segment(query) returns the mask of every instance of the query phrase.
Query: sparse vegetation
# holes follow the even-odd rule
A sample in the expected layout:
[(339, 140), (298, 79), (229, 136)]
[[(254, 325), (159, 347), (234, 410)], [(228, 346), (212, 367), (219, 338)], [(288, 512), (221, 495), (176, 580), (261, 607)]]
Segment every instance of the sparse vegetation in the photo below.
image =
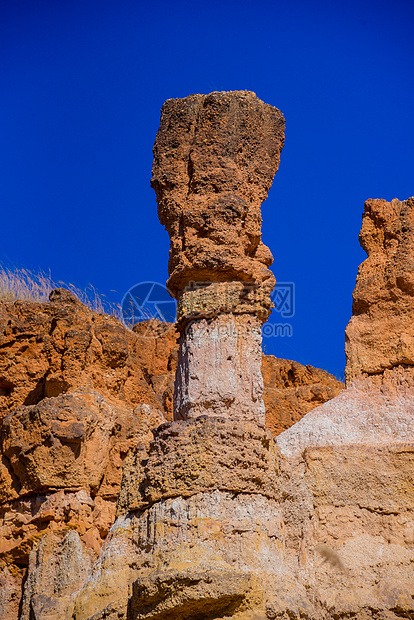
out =
[(99, 294), (91, 284), (83, 291), (71, 283), (65, 283), (61, 281), (54, 281), (50, 275), (41, 271), (37, 272), (33, 272), (27, 269), (9, 268), (0, 265), (0, 301), (7, 301), (11, 302), (17, 300), (37, 302), (47, 302), (51, 291), (56, 288), (65, 288), (69, 290), (83, 303), (92, 310), (98, 313), (106, 313), (120, 318), (120, 307), (105, 300), (103, 295)]

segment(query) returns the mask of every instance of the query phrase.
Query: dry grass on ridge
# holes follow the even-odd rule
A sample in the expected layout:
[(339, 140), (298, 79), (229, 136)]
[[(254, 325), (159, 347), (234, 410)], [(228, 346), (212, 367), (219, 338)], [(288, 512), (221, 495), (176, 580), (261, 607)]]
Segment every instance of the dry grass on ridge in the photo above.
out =
[(6, 268), (0, 264), (0, 301), (17, 301), (48, 302), (50, 292), (56, 288), (65, 288), (69, 290), (83, 303), (92, 310), (100, 314), (104, 313), (116, 316), (120, 319), (120, 307), (104, 300), (102, 295), (98, 294), (94, 287), (90, 285), (83, 291), (70, 283), (56, 282), (52, 280), (51, 275), (40, 271), (36, 273), (26, 269), (12, 268)]

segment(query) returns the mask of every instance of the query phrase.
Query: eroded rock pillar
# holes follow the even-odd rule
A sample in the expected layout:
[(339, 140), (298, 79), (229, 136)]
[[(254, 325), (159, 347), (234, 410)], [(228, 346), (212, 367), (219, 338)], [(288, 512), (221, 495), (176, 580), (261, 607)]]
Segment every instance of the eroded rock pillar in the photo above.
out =
[(155, 141), (152, 185), (157, 195), (159, 217), (170, 235), (169, 279), (167, 285), (178, 304), (177, 316), (180, 333), (180, 347), (174, 399), (174, 419), (195, 418), (202, 414), (239, 420), (248, 419), (264, 425), (263, 383), (261, 373), (261, 325), (268, 317), (272, 307), (271, 294), (276, 280), (269, 268), (273, 261), (272, 253), (261, 241), (261, 205), (267, 195), (278, 167), (284, 140), (284, 119), (280, 110), (262, 102), (253, 92), (237, 91), (196, 95), (167, 101), (162, 108), (160, 128)]
[(360, 234), (360, 242), (367, 255), (367, 259), (360, 265), (353, 297), (353, 315), (346, 329), (346, 344), (345, 348), (347, 360), (345, 375), (348, 384), (362, 376), (377, 375), (398, 366), (409, 366), (410, 374), (414, 363), (414, 196), (404, 201), (395, 199), (390, 202), (382, 199), (372, 199), (365, 202), (362, 226)]

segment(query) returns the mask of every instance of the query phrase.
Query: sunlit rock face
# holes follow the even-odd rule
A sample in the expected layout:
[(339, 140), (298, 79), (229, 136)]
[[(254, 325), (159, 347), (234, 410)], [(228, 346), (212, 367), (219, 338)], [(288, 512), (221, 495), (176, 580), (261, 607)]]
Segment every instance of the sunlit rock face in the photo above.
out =
[(375, 374), (402, 364), (414, 366), (414, 196), (404, 201), (395, 199), (390, 202), (380, 199), (366, 200), (359, 242), (368, 255), (366, 260), (360, 265), (353, 297), (353, 315), (346, 329), (346, 381), (350, 382), (362, 375)]
[(264, 425), (263, 382), (261, 375), (261, 324), (268, 318), (272, 305), (270, 295), (276, 282), (269, 268), (273, 260), (270, 250), (261, 241), (261, 204), (266, 198), (278, 166), (284, 142), (284, 119), (280, 110), (262, 102), (252, 91), (219, 92), (166, 101), (162, 109), (160, 127), (155, 141), (152, 185), (156, 191), (159, 216), (171, 237), (168, 288), (178, 301), (177, 317), (181, 333), (175, 392), (174, 418), (184, 419), (202, 414), (223, 416), (235, 419), (253, 419)]
[[(262, 244), (260, 206), (265, 199), (278, 166), (284, 137), (284, 120), (282, 114), (247, 91), (191, 96), (182, 100), (170, 100), (164, 104), (154, 149), (153, 186), (156, 190), (160, 219), (171, 236), (168, 288), (178, 301), (179, 348), (174, 395), (174, 422), (159, 426), (148, 451), (138, 450), (126, 461), (115, 523), (105, 552), (76, 600), (73, 616), (79, 620), (96, 610), (96, 590), (91, 584), (107, 582), (108, 571), (120, 585), (118, 610), (138, 620), (248, 617), (258, 605), (263, 612), (268, 590), (283, 562), (284, 530), (277, 502), (281, 496), (278, 486), (279, 452), (270, 433), (266, 430), (261, 369), (261, 325), (269, 316), (274, 278), (268, 268), (273, 260), (269, 250)], [(103, 591), (99, 598), (101, 615), (110, 614), (110, 602)], [(122, 568), (116, 558), (119, 547), (124, 547)]]
[[(178, 349), (174, 326), (153, 319), (136, 325), (131, 332), (113, 317), (92, 312), (67, 291), (61, 289), (53, 292), (50, 303), (8, 302), (0, 304), (0, 415), (3, 419), (0, 437), (2, 460), (0, 467), (0, 620), (22, 620), (31, 613), (46, 619), (71, 617), (75, 593), (90, 573), (81, 566), (93, 563), (114, 522), (123, 464), (125, 472), (118, 508), (119, 515), (125, 506), (136, 507), (135, 490), (141, 460), (147, 458), (146, 447), (153, 438), (151, 430), (173, 417), (172, 397)], [(331, 388), (333, 378), (321, 371), (264, 355), (263, 360), (266, 376), (266, 423), (273, 432), (292, 424), (292, 412), (300, 418), (322, 398), (322, 402), (333, 395)], [(235, 378), (242, 386), (233, 391), (236, 403), (248, 403), (249, 384), (236, 374)], [(247, 454), (239, 442), (240, 466), (245, 458), (251, 465), (255, 459), (251, 451)], [(204, 379), (221, 382), (220, 375), (212, 370)], [(193, 459), (187, 469), (194, 475), (194, 463), (200, 455), (187, 453)], [(241, 353), (250, 355), (246, 341), (242, 339)], [(231, 489), (235, 478), (221, 473)], [(246, 436), (257, 449), (258, 444), (249, 430)], [(250, 329), (251, 320), (246, 315), (240, 322)], [(131, 451), (140, 446), (133, 454), (134, 467), (129, 467)], [(78, 574), (68, 568), (79, 561)], [(184, 472), (179, 486), (189, 485)], [(211, 441), (217, 442), (217, 432), (212, 432)], [(257, 463), (262, 467), (263, 451)], [(219, 334), (225, 338), (227, 327), (223, 330)], [(233, 468), (227, 459), (227, 472)], [(245, 377), (261, 377), (254, 373)], [(245, 481), (244, 490), (251, 488)], [(116, 550), (119, 540), (113, 540)]]
[[(414, 613), (414, 577), (412, 560), (414, 551), (414, 398), (413, 346), (414, 290), (412, 285), (414, 252), (414, 198), (403, 201), (367, 200), (359, 239), (368, 256), (359, 269), (354, 295), (353, 315), (346, 329), (347, 388), (334, 398), (314, 409), (276, 438), (282, 455), (281, 463), (302, 464), (304, 474), (293, 475), (299, 485), (302, 479), (312, 495), (312, 534), (305, 547), (309, 553), (310, 540), (330, 546), (324, 564), (316, 565), (312, 589), (320, 603), (323, 599), (331, 617), (380, 618), (396, 618), (402, 613), (408, 617)], [(332, 566), (330, 578), (321, 568)], [(318, 544), (314, 548), (326, 552), (326, 548)], [(303, 488), (299, 494), (307, 496)], [(333, 556), (333, 548), (340, 552)]]
[[(179, 354), (177, 358), (172, 340), (157, 339), (148, 346), (138, 344), (148, 325), (127, 333), (95, 316), (65, 332), (76, 305), (68, 298), (44, 340), (58, 343), (61, 329), (73, 352), (61, 369), (67, 385), (50, 382), (48, 395), (17, 407), (5, 417), (0, 437), (3, 451), (0, 487), (8, 505), (2, 512), (0, 547), (0, 620), (366, 620), (391, 620), (414, 617), (414, 479), (413, 378), (408, 357), (373, 374), (352, 361), (351, 382), (346, 390), (325, 373), (287, 360), (267, 359), (265, 373), (273, 412), (282, 410), (293, 422), (303, 406), (314, 409), (275, 440), (264, 424), (260, 362), (260, 327), (269, 312), (271, 276), (265, 277), (269, 255), (246, 253), (246, 273), (237, 241), (233, 263), (228, 235), (232, 230), (242, 239), (248, 216), (239, 220), (238, 198), (229, 199), (237, 215), (228, 229), (222, 216), (202, 235), (179, 213), (193, 199), (222, 198), (223, 186), (254, 207), (273, 177), (279, 112), (245, 92), (198, 95), (165, 103), (155, 150), (154, 179), (161, 216), (171, 235), (170, 289), (178, 299)], [(17, 403), (27, 389), (12, 361), (36, 369), (30, 347), (18, 346), (14, 333), (33, 334), (21, 323), (15, 331), (8, 318), (4, 326), (8, 339), (2, 350), (2, 398)], [(175, 370), (174, 418), (170, 407), (160, 410), (141, 400), (129, 411), (138, 394), (163, 395), (162, 378)], [(206, 147), (186, 158), (180, 153), (199, 141)], [(205, 272), (201, 268), (209, 251), (195, 237), (210, 245), (212, 261)], [(115, 513), (114, 503), (121, 463), (123, 472)], [(388, 299), (390, 284), (385, 280), (385, 292), (377, 291), (379, 299)], [(237, 166), (250, 174), (251, 192)], [(84, 323), (92, 340), (78, 336)], [(411, 244), (408, 232), (396, 252)], [(41, 342), (33, 338), (30, 345), (42, 352)], [(22, 585), (21, 563), (29, 564)], [(253, 144), (262, 158), (253, 163)], [(366, 340), (364, 351), (375, 360)], [(81, 374), (74, 362), (82, 356)], [(172, 170), (162, 167), (163, 156)], [(53, 354), (53, 369), (60, 370)]]
[(261, 243), (261, 204), (266, 198), (279, 165), (280, 155), (284, 142), (284, 117), (278, 109), (261, 101), (254, 93), (245, 91), (192, 95), (183, 99), (167, 100), (162, 109), (160, 127), (155, 141), (152, 184), (157, 194), (159, 218), (167, 229), (171, 239), (168, 288), (178, 298), (191, 282), (244, 282), (263, 290), (261, 302), (266, 310), (270, 301), (268, 297), (274, 285), (273, 277), (268, 268), (272, 261), (271, 252)]
[(261, 325), (255, 316), (248, 315), (236, 316), (232, 314), (219, 316), (210, 320), (203, 319), (191, 322), (186, 328), (181, 338), (178, 361), (175, 389), (174, 412), (176, 419), (194, 418), (203, 415), (221, 416), (236, 420), (254, 420), (263, 426), (265, 422), (265, 409), (263, 399), (263, 381), (261, 371), (262, 358), (261, 349)]
[(359, 267), (353, 297), (353, 314), (346, 329), (345, 337), (346, 367), (346, 390), (306, 415), (296, 424), (279, 435), (278, 443), (286, 457), (298, 456), (306, 447), (357, 445), (382, 446), (392, 444), (411, 444), (414, 436), (414, 197), (404, 201), (372, 199), (365, 202), (360, 235), (360, 242), (368, 257)]

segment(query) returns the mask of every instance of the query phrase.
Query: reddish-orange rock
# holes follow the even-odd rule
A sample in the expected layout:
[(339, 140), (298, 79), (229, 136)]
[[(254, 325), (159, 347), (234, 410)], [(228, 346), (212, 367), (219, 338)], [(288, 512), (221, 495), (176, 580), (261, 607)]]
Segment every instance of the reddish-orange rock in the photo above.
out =
[(167, 100), (162, 108), (160, 127), (155, 141), (152, 185), (156, 192), (160, 220), (170, 234), (169, 291), (178, 300), (177, 313), (180, 341), (174, 398), (174, 419), (186, 419), (205, 414), (233, 419), (253, 420), (264, 425), (263, 382), (261, 375), (261, 323), (267, 319), (272, 307), (271, 294), (276, 280), (268, 267), (274, 262), (270, 251), (261, 241), (261, 204), (266, 198), (278, 166), (284, 142), (284, 117), (278, 109), (261, 101), (253, 92), (235, 91), (195, 95), (182, 99)]
[[(4, 415), (23, 404), (32, 405), (47, 397), (73, 391), (80, 387), (90, 387), (104, 396), (107, 401), (121, 407), (134, 408), (138, 402), (143, 402), (162, 411), (167, 420), (172, 420), (174, 376), (177, 362), (178, 346), (173, 326), (153, 319), (135, 326), (132, 333), (112, 317), (94, 313), (68, 294), (63, 293), (52, 303), (17, 302), (0, 304), (0, 414)], [(324, 371), (263, 355), (264, 392), (263, 397), (266, 407), (266, 425), (275, 435), (287, 428), (315, 406), (328, 400), (338, 393), (342, 385)], [(105, 359), (98, 359), (99, 350), (98, 343), (105, 342), (107, 353)], [(77, 365), (76, 356), (79, 352), (85, 361)], [(82, 339), (92, 345), (78, 349)]]
[[(92, 312), (67, 291), (60, 289), (52, 292), (50, 303), (17, 302), (0, 304), (0, 409), (2, 420), (0, 439), (1, 452), (0, 477), (0, 561), (12, 568), (27, 566), (30, 550), (46, 532), (50, 531), (60, 537), (69, 529), (76, 530), (86, 547), (97, 553), (113, 522), (122, 473), (122, 463), (129, 451), (138, 444), (147, 445), (152, 438), (151, 430), (172, 416), (173, 375), (176, 362), (176, 339), (172, 326), (152, 321), (132, 332), (114, 318)], [(22, 574), (8, 578), (4, 604), (8, 610), (15, 600), (14, 583), (21, 581)]]
[[(172, 396), (178, 346), (173, 326), (153, 320), (135, 326), (133, 331), (128, 330), (114, 318), (93, 313), (67, 291), (54, 291), (51, 303), (16, 302), (0, 304), (0, 372), (2, 391), (0, 398), (3, 421), (0, 439), (2, 454), (0, 466), (0, 560), (17, 572), (15, 577), (9, 576), (3, 592), (5, 609), (15, 605), (22, 574), (17, 566), (26, 566), (31, 548), (49, 531), (63, 541), (68, 527), (77, 531), (86, 547), (96, 553), (114, 521), (116, 500), (119, 492), (123, 461), (132, 448), (140, 444), (145, 456), (145, 447), (153, 439), (151, 430), (172, 417)], [(301, 390), (301, 386), (292, 387), (275, 359), (264, 356), (265, 390), (269, 428), (278, 430), (293, 409), (299, 417), (314, 405)], [(302, 373), (298, 364), (295, 371), (302, 383), (317, 382), (312, 373)], [(324, 395), (330, 396), (330, 381), (325, 381)], [(289, 398), (283, 398), (284, 389)]]
[[(388, 254), (389, 233), (379, 242), (368, 221), (366, 236), (381, 259), (384, 292), (369, 282), (376, 275), (372, 263), (355, 294), (356, 339), (349, 338), (352, 383), (346, 390), (326, 373), (285, 360), (266, 359), (264, 365), (269, 400), (275, 408), (299, 411), (302, 402), (309, 408), (340, 391), (336, 397), (311, 411), (275, 440), (264, 426), (259, 348), (262, 299), (240, 296), (241, 275), (234, 281), (223, 278), (206, 287), (183, 292), (180, 324), (180, 351), (176, 362), (175, 343), (162, 349), (169, 327), (153, 322), (126, 334), (115, 321), (109, 330), (93, 313), (85, 314), (72, 295), (62, 290), (53, 292), (50, 306), (41, 305), (48, 327), (37, 338), (38, 316), (25, 321), (23, 305), (9, 304), (2, 316), (5, 338), (0, 342), (3, 404), (12, 408), (2, 419), (1, 433), (0, 610), (0, 620), (191, 620), (204, 618), (230, 620), (285, 618), (392, 620), (414, 614), (414, 442), (414, 375), (409, 356), (398, 356), (387, 341), (365, 339), (371, 309), (378, 330), (384, 307), (396, 313), (405, 329), (410, 300), (393, 290), (396, 265)], [(161, 424), (169, 406), (162, 377), (169, 377), (178, 364), (175, 399), (183, 419)], [(397, 227), (399, 265), (411, 252), (412, 230)], [(194, 156), (194, 188), (211, 190), (208, 172), (214, 161), (210, 157), (199, 176)], [(372, 374), (363, 365), (376, 355), (376, 346), (389, 365)], [(220, 116), (221, 101), (208, 119), (213, 125)], [(120, 487), (117, 518), (114, 524), (114, 501)], [(151, 329), (152, 344), (139, 344)], [(396, 287), (408, 294), (407, 278)], [(225, 147), (219, 131), (217, 141), (224, 157)], [(397, 304), (387, 306), (391, 289)], [(403, 211), (396, 203), (397, 219), (402, 221)], [(275, 428), (288, 422), (281, 414)], [(227, 114), (222, 132), (229, 135)], [(27, 572), (22, 590), (23, 567), (29, 564)], [(173, 118), (180, 133), (179, 123), (186, 115)], [(120, 470), (124, 460), (124, 474), (120, 485)], [(215, 170), (219, 191), (222, 178)], [(237, 107), (236, 121), (244, 117)]]
[(145, 326), (145, 334), (141, 334), (139, 325), (134, 333), (127, 329), (114, 317), (93, 312), (76, 299), (72, 293), (63, 289), (52, 291), (50, 303), (17, 302), (0, 304), (0, 417), (22, 404), (31, 406), (46, 397), (54, 397), (81, 387), (89, 387), (96, 390), (110, 402), (132, 408), (141, 403), (146, 403), (163, 410), (167, 417), (172, 415), (173, 372), (176, 364), (176, 336), (172, 326), (153, 321)]
[(130, 450), (140, 444), (148, 444), (152, 435), (150, 430), (165, 421), (161, 412), (146, 404), (139, 405), (133, 410), (111, 404), (91, 388), (80, 388), (70, 393), (43, 399), (38, 404), (19, 407), (3, 418), (0, 439), (2, 466), (0, 473), (0, 558), (7, 563), (27, 564), (30, 549), (49, 530), (61, 535), (69, 528), (76, 530), (87, 547), (97, 553), (113, 522), (115, 515), (115, 505), (120, 487), (123, 461)]
[(414, 287), (413, 283), (414, 247), (414, 197), (404, 201), (366, 200), (359, 242), (369, 255), (359, 268), (354, 294), (353, 315), (346, 329), (346, 369), (347, 389), (328, 402), (310, 412), (293, 426), (279, 435), (277, 441), (284, 455), (298, 458), (304, 450), (315, 447), (352, 445), (365, 446), (386, 446), (412, 443), (414, 438), (414, 322)]
[[(247, 283), (251, 289), (235, 286), (233, 303), (236, 311), (238, 306), (247, 303), (266, 315), (270, 307), (270, 294), (274, 285), (274, 276), (268, 269), (273, 260), (270, 250), (261, 243), (261, 224), (260, 205), (266, 198), (279, 164), (280, 155), (284, 142), (284, 117), (278, 109), (261, 101), (253, 92), (235, 91), (193, 95), (182, 99), (167, 100), (162, 108), (160, 127), (155, 141), (152, 185), (156, 192), (160, 221), (167, 229), (171, 238), (168, 288), (179, 301), (178, 316), (201, 311), (198, 298), (190, 301), (180, 299), (184, 289), (191, 287), (191, 283)], [(214, 288), (209, 310), (217, 310), (217, 294)]]
[(125, 514), (132, 510), (142, 510), (157, 502), (172, 497), (188, 497), (200, 493), (218, 490), (239, 493), (257, 494), (272, 498), (279, 496), (278, 474), (279, 466), (279, 454), (271, 435), (267, 430), (247, 421), (235, 421), (206, 415), (194, 419), (163, 424), (154, 433), (154, 439), (144, 460), (140, 462), (139, 458), (129, 463), (127, 474), (127, 485), (123, 479), (122, 490), (118, 504), (118, 513)]
[(338, 395), (345, 388), (343, 383), (327, 372), (309, 365), (305, 366), (297, 362), (277, 358), (271, 355), (263, 355), (262, 362), (262, 372), (264, 384), (263, 398), (266, 410), (266, 426), (274, 436), (278, 435), (300, 420), (304, 415), (316, 407), (328, 401)]
[(353, 315), (346, 329), (346, 381), (350, 382), (363, 374), (374, 374), (399, 364), (414, 365), (414, 196), (405, 201), (395, 199), (390, 202), (380, 199), (366, 200), (360, 237), (361, 245), (368, 255), (367, 259), (360, 265), (353, 297)]

